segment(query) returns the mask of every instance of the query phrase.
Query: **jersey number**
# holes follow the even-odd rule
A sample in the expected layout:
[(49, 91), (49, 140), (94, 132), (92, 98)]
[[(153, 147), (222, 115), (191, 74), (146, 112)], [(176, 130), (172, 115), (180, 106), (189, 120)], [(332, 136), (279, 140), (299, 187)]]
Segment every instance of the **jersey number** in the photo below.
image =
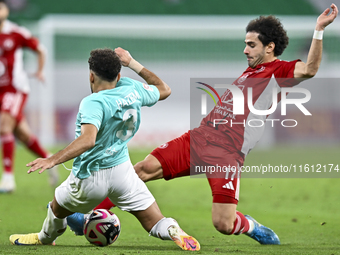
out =
[(135, 124), (137, 121), (137, 110), (133, 109), (127, 109), (123, 115), (123, 119), (124, 123), (123, 128), (122, 130), (117, 131), (116, 136), (117, 137), (122, 140), (125, 141), (131, 137), (134, 134), (135, 130)]

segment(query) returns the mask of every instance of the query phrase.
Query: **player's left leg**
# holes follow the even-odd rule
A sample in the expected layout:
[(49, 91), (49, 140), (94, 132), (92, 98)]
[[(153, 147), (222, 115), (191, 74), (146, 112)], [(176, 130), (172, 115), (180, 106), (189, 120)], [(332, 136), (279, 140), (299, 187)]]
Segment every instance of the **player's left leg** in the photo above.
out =
[(25, 235), (12, 235), (9, 240), (14, 244), (20, 245), (21, 244), (50, 244), (66, 230), (67, 224), (66, 217), (77, 211), (82, 212), (88, 212), (108, 195), (107, 193), (108, 189), (106, 184), (109, 176), (106, 175), (106, 170), (101, 170), (103, 171), (93, 172), (88, 178), (82, 179), (78, 178), (71, 172), (68, 178), (60, 185), (56, 188), (54, 200), (49, 204), (47, 217), (44, 222), (43, 227), (40, 233)]
[(245, 234), (250, 237), (257, 241), (261, 244), (280, 244), (280, 240), (274, 231), (260, 224), (254, 219), (248, 215), (244, 215), (240, 212), (236, 211), (236, 204), (226, 203), (213, 203), (212, 210), (212, 215), (213, 223), (215, 227), (220, 233), (228, 235), (233, 235)]
[(207, 144), (204, 149), (204, 150), (197, 146), (196, 150), (201, 157), (204, 165), (217, 166), (215, 171), (207, 172), (206, 175), (211, 188), (213, 197), (212, 214), (213, 223), (215, 227), (220, 233), (228, 235), (234, 234), (237, 235), (244, 233), (262, 244), (280, 244), (279, 238), (277, 236), (272, 230), (258, 223), (252, 218), (250, 216), (246, 216), (236, 210), (239, 198), (241, 170), (241, 166), (243, 166), (244, 157), (234, 148), (230, 146), (228, 147), (216, 146), (213, 144)]
[(260, 224), (252, 218), (250, 216), (244, 215), (240, 212), (236, 210), (239, 194), (239, 178), (211, 178), (212, 176), (208, 180), (213, 194), (212, 217), (213, 223), (216, 229), (221, 233), (227, 235), (236, 234), (234, 235), (245, 234), (262, 244), (280, 244), (278, 236), (270, 229)]
[[(110, 180), (112, 180), (112, 191), (109, 195), (110, 200), (119, 208), (133, 214), (141, 223), (144, 229), (149, 232), (152, 236), (166, 240), (173, 240), (182, 250), (199, 250), (200, 246), (195, 238), (185, 233), (174, 219), (170, 218), (165, 218), (162, 214), (154, 198), (143, 181), (139, 178), (130, 162), (126, 162), (116, 169), (113, 169)], [(123, 182), (120, 180), (127, 180)]]
[[(38, 156), (43, 158), (47, 158), (51, 153), (50, 153), (42, 147), (37, 138), (33, 135), (27, 122), (26, 118), (22, 117), (21, 121), (17, 123), (17, 124), (14, 130), (15, 137), (19, 139), (29, 150)], [(52, 187), (54, 187), (58, 184), (59, 178), (58, 170), (58, 166), (56, 166), (48, 170), (49, 178), (49, 182)]]

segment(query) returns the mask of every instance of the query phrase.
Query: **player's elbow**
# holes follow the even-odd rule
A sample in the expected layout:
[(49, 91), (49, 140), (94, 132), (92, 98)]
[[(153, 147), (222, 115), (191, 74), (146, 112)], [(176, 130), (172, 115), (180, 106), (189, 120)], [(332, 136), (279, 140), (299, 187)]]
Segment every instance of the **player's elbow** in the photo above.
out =
[(88, 150), (93, 148), (95, 145), (95, 139), (87, 139), (84, 145), (84, 149)]
[(171, 92), (171, 88), (166, 84), (164, 82), (164, 86), (160, 92), (160, 96), (159, 100), (163, 100), (170, 96)]
[(317, 72), (317, 70), (310, 70), (304, 74), (304, 78), (311, 78), (315, 76)]
[(303, 78), (311, 78), (315, 76), (318, 71), (319, 67), (317, 66), (307, 66), (307, 67), (304, 72)]

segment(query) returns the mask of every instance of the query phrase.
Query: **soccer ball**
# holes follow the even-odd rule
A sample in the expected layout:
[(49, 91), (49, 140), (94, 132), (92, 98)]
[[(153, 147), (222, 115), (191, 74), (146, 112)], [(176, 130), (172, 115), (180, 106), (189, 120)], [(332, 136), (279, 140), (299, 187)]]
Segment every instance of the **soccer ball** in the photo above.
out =
[(103, 209), (97, 209), (92, 212), (86, 220), (84, 226), (84, 234), (86, 238), (90, 243), (95, 245), (104, 247), (114, 243), (117, 239), (121, 231), (119, 218), (113, 213), (107, 210)]

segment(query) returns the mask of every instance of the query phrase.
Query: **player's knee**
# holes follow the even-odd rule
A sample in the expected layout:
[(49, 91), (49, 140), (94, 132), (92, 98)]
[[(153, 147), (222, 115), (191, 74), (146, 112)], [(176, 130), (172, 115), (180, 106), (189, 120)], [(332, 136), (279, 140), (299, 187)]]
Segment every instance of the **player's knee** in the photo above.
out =
[(234, 223), (231, 221), (224, 221), (218, 220), (220, 221), (213, 221), (214, 226), (216, 229), (218, 231), (223, 234), (228, 235), (230, 235), (231, 234), (234, 227)]
[(13, 134), (13, 128), (9, 125), (2, 123), (0, 126), (0, 134), (1, 136), (6, 135)]

